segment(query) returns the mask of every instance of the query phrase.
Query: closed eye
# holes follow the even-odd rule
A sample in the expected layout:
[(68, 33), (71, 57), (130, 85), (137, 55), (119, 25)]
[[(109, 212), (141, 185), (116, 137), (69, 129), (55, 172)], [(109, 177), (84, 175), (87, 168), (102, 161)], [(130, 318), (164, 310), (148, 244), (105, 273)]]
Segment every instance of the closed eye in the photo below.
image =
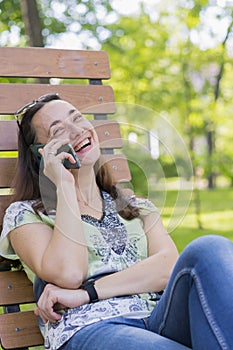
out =
[(74, 115), (73, 120), (73, 122), (77, 122), (78, 121), (82, 118), (83, 118), (82, 114), (78, 113), (79, 114)]
[(64, 131), (64, 127), (60, 126), (61, 127), (56, 127), (52, 129), (54, 130), (51, 130), (53, 136), (55, 136), (59, 134)]

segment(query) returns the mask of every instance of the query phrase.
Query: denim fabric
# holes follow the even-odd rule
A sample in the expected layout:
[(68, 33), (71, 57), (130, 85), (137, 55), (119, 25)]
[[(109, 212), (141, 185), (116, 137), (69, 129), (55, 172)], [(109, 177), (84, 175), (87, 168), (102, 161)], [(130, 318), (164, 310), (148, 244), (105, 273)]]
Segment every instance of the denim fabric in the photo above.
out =
[(144, 320), (140, 319), (134, 319), (119, 317), (98, 322), (92, 325), (86, 326), (75, 334), (65, 345), (60, 348), (60, 350), (136, 350), (140, 350), (144, 349), (149, 350), (189, 350), (188, 348), (155, 333), (147, 330)]
[(143, 349), (148, 350), (182, 350), (190, 348), (197, 350), (233, 350), (233, 314), (231, 305), (233, 297), (233, 243), (220, 236), (208, 235), (192, 241), (182, 253), (175, 267), (166, 290), (157, 304), (150, 317), (144, 320), (120, 318), (97, 322), (82, 329), (73, 336), (61, 349), (66, 350), (116, 350), (120, 349), (135, 350)]
[(233, 244), (225, 238), (218, 236), (209, 235), (200, 238), (192, 242), (182, 253), (176, 265), (169, 283), (164, 294), (152, 313), (148, 320), (149, 329), (157, 333), (175, 340), (189, 347), (200, 350), (233, 350), (233, 334), (232, 330), (233, 322), (233, 314), (231, 306), (233, 295)]

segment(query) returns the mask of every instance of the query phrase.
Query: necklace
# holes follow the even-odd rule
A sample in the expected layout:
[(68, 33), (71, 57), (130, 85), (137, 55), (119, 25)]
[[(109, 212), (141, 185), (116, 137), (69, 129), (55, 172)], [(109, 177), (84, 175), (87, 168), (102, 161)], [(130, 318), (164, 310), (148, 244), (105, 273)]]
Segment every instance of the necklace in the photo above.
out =
[(103, 212), (104, 208), (103, 204), (103, 200), (102, 195), (100, 190), (96, 195), (92, 192), (92, 194), (89, 201), (84, 199), (81, 193), (79, 197), (77, 197), (78, 204), (79, 204), (81, 215), (89, 215), (90, 217), (94, 217), (98, 219), (103, 217)]
[(78, 200), (80, 207), (81, 216), (84, 217), (91, 219), (98, 220), (102, 220), (104, 214), (103, 211), (103, 205), (101, 200), (101, 207), (97, 208), (96, 205), (87, 203), (87, 202), (82, 200)]

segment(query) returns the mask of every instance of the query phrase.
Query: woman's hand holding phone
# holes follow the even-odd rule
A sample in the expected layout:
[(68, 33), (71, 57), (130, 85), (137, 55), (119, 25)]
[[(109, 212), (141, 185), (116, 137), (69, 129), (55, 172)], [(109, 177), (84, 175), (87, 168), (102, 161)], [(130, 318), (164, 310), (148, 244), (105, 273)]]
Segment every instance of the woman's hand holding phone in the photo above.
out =
[(58, 149), (57, 154), (64, 152), (71, 154), (75, 162), (73, 163), (71, 163), (69, 159), (65, 158), (62, 162), (66, 169), (77, 169), (81, 167), (81, 164), (76, 154), (76, 153), (71, 145), (72, 144), (66, 144), (64, 145)]
[[(38, 170), (43, 171), (45, 175), (57, 185), (57, 181), (60, 182), (59, 178), (62, 176), (62, 180), (71, 180), (71, 174), (67, 173), (64, 168), (69, 169), (67, 170), (74, 169), (78, 169), (81, 165), (79, 160), (73, 148), (70, 144), (55, 140), (53, 140), (46, 145), (42, 144), (31, 145), (31, 150), (34, 155), (35, 160), (37, 164)], [(57, 164), (62, 164), (63, 166), (62, 168), (55, 166)], [(60, 169), (58, 173), (56, 172)], [(73, 175), (72, 178), (73, 181)]]

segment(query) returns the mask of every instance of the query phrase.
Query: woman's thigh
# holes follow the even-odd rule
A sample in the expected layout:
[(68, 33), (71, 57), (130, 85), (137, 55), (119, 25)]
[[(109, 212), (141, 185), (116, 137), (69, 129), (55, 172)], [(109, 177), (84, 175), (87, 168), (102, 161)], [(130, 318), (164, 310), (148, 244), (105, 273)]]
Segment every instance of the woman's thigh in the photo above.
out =
[(100, 321), (92, 325), (86, 326), (74, 335), (60, 350), (118, 350), (126, 349), (129, 350), (139, 350), (143, 349), (148, 350), (187, 350), (187, 348), (173, 341), (163, 337), (146, 329), (144, 320), (130, 319), (120, 317), (110, 320)]

